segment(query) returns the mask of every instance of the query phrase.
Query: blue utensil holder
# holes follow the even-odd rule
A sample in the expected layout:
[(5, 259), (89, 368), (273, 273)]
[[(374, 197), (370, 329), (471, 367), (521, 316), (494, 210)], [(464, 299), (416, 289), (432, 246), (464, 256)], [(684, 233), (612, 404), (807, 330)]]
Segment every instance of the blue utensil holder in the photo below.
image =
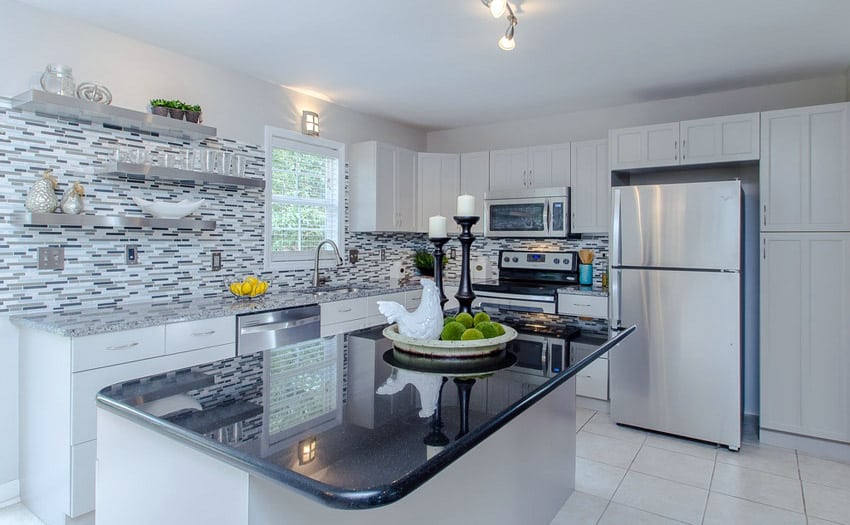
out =
[(593, 273), (592, 264), (579, 264), (579, 285), (591, 285), (593, 280)]

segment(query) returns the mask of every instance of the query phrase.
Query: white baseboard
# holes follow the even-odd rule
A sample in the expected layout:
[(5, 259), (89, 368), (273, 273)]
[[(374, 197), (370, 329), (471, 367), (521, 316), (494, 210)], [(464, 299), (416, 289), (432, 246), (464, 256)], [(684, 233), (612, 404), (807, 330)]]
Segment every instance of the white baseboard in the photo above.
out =
[(850, 462), (850, 444), (843, 443), (794, 434), (770, 430), (764, 428), (760, 429), (759, 441), (762, 443), (786, 448), (795, 449), (805, 454), (844, 462)]
[(14, 480), (0, 485), (0, 508), (12, 505), (20, 502), (20, 486), (18, 480)]

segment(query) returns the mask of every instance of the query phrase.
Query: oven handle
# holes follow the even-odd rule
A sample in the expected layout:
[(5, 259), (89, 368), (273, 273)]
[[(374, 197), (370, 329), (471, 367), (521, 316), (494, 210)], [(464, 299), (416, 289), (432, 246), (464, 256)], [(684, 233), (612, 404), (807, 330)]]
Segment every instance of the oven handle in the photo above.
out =
[(241, 328), (240, 334), (244, 335), (248, 334), (266, 332), (270, 332), (297, 327), (320, 322), (320, 316), (312, 316), (297, 320), (263, 324), (255, 325)]

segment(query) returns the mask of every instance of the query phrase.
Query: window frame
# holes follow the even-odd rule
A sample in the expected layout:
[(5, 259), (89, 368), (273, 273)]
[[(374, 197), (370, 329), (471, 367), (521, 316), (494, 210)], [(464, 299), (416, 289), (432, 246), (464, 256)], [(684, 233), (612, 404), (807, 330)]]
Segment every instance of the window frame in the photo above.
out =
[[(301, 252), (288, 256), (283, 260), (272, 260), (272, 212), (273, 208), (272, 177), (273, 162), (272, 157), (275, 147), (281, 150), (281, 144), (288, 146), (294, 151), (299, 151), (298, 145), (303, 146), (301, 151), (314, 152), (318, 149), (335, 151), (339, 162), (337, 173), (337, 238), (332, 240), (336, 243), (342, 256), (345, 249), (345, 170), (346, 163), (344, 143), (334, 141), (318, 137), (308, 136), (291, 130), (269, 126), (265, 126), (265, 195), (264, 269), (268, 271), (275, 270), (313, 269), (314, 255), (306, 256)], [(319, 267), (326, 268), (336, 265), (336, 258), (331, 250), (322, 250)]]

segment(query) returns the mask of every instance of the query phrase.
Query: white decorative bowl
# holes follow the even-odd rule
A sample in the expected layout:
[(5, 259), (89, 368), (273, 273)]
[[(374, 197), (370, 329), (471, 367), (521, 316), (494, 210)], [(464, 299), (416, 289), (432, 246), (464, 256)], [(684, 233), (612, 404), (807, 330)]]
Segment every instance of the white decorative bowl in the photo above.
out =
[(485, 355), (503, 350), (506, 344), (517, 337), (517, 332), (511, 327), (504, 325), (505, 334), (494, 338), (464, 341), (452, 341), (417, 339), (398, 334), (398, 324), (393, 324), (383, 330), (384, 337), (393, 341), (394, 348), (420, 355), (436, 357), (475, 357)]
[(131, 195), (132, 200), (144, 211), (152, 215), (157, 218), (172, 219), (179, 219), (191, 214), (198, 210), (205, 202), (205, 200), (192, 201), (187, 199), (177, 202), (149, 201)]

